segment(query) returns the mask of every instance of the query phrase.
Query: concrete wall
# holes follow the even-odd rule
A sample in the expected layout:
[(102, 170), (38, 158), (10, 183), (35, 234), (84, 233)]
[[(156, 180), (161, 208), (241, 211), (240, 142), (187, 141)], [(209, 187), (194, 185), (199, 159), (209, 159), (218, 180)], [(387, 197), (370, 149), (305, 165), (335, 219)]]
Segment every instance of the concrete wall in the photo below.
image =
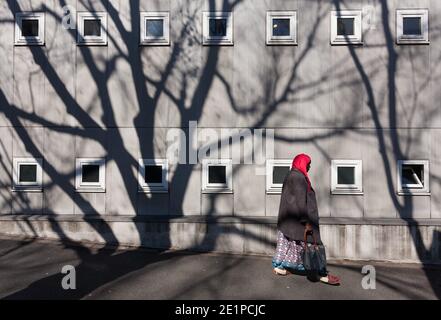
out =
[[(241, 254), (249, 254), (270, 255), (274, 254), (276, 239), (276, 219), (249, 218), (245, 220), (231, 217), (215, 218), (176, 218), (172, 219), (156, 218), (132, 218), (120, 216), (108, 216), (104, 218), (83, 218), (76, 216), (41, 217), (35, 216), (1, 216), (0, 221), (0, 234), (10, 237), (42, 238), (56, 240), (68, 240), (80, 243), (91, 243), (101, 245), (111, 245), (123, 248), (141, 246), (151, 248), (200, 251), (210, 251)], [(367, 260), (432, 263), (441, 261), (441, 222), (420, 221), (419, 225), (377, 220), (363, 221), (338, 221), (324, 218), (321, 227), (322, 238), (325, 245), (328, 259)]]
[[(139, 158), (165, 158), (170, 143), (165, 139), (170, 128), (187, 128), (190, 121), (196, 121), (200, 129), (243, 128), (275, 129), (275, 159), (289, 159), (302, 151), (313, 157), (311, 180), (317, 192), (320, 216), (329, 219), (347, 218), (362, 221), (369, 219), (392, 219), (402, 232), (407, 232), (401, 221), (434, 221), (441, 218), (440, 148), (441, 128), (440, 92), (437, 85), (441, 74), (439, 28), (441, 21), (441, 5), (438, 0), (387, 1), (387, 9), (377, 0), (352, 0), (340, 5), (342, 9), (362, 9), (369, 23), (364, 28), (364, 45), (355, 47), (329, 45), (330, 12), (338, 1), (284, 0), (241, 1), (213, 0), (139, 0), (139, 9), (133, 1), (115, 0), (65, 1), (79, 11), (108, 11), (108, 46), (77, 46), (75, 30), (64, 30), (60, 24), (62, 9), (55, 0), (33, 0), (29, 1), (3, 1), (0, 5), (0, 55), (2, 59), (0, 86), (4, 99), (0, 106), (0, 160), (0, 215), (133, 216), (232, 216), (240, 219), (277, 216), (280, 196), (265, 193), (265, 176), (257, 175), (255, 169), (265, 164), (234, 164), (233, 194), (202, 194), (201, 189), (201, 165), (171, 165), (169, 193), (148, 195), (137, 192), (137, 162)], [(429, 8), (430, 45), (395, 45), (395, 12), (397, 8)], [(407, 197), (396, 195), (396, 161), (404, 158), (430, 160), (430, 195)], [(363, 196), (330, 195), (330, 165), (332, 159), (363, 159)], [(298, 46), (266, 46), (265, 41), (266, 10), (298, 10)], [(11, 193), (13, 157), (40, 156), (44, 158), (44, 190), (40, 193)], [(234, 12), (234, 46), (201, 46), (202, 11), (221, 10)], [(46, 11), (46, 45), (41, 47), (14, 46), (14, 14), (18, 11)], [(170, 11), (171, 46), (138, 46), (139, 30), (138, 11)], [(106, 157), (106, 193), (76, 193), (74, 187), (76, 157)], [(357, 227), (357, 231), (348, 231), (357, 241), (379, 235), (370, 226), (368, 233)], [(333, 233), (341, 229), (326, 227), (325, 232), (334, 252), (338, 252)], [(245, 234), (235, 236), (215, 232), (233, 241), (244, 241)], [(215, 142), (200, 136), (199, 147)], [(359, 252), (352, 248), (349, 253), (334, 255), (356, 257)], [(411, 238), (407, 237), (409, 247), (413, 246)]]

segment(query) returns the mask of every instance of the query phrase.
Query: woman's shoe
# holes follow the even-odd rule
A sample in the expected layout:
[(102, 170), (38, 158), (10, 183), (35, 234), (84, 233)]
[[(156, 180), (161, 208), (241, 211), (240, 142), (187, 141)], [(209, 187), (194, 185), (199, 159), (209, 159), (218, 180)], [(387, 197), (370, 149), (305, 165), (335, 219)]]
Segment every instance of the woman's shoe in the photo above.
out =
[(327, 284), (337, 286), (341, 285), (340, 284), (340, 279), (336, 276), (329, 274), (328, 275), (324, 277), (320, 277), (320, 281)]
[(274, 268), (273, 271), (273, 273), (277, 275), (286, 276), (288, 274), (286, 269), (276, 268)]

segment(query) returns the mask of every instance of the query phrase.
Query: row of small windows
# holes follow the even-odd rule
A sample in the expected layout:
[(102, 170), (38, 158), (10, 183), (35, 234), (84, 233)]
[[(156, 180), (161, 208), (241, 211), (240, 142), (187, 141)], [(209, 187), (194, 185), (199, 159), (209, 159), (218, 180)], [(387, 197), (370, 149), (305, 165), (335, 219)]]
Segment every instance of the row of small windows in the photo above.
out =
[[(428, 9), (398, 9), (396, 13), (396, 40), (398, 44), (429, 44), (428, 17)], [(361, 10), (331, 11), (331, 44), (337, 45), (346, 44), (363, 44), (363, 38), (362, 30), (363, 19)], [(271, 45), (297, 45), (297, 38), (298, 20), (296, 11), (268, 11), (266, 19), (266, 44)], [(207, 45), (233, 45), (233, 12), (203, 12), (202, 27), (202, 44)], [(169, 12), (140, 12), (140, 45), (170, 45), (170, 21)], [(107, 12), (78, 12), (77, 17), (77, 42), (81, 45), (107, 45)], [(21, 12), (16, 14), (15, 45), (45, 45), (45, 34), (44, 30), (45, 20), (44, 12)]]
[[(397, 194), (430, 194), (429, 183), (429, 160), (400, 160), (397, 164)], [(363, 194), (362, 171), (362, 160), (331, 160), (331, 194)], [(202, 193), (233, 193), (232, 159), (203, 159), (202, 164)], [(148, 193), (168, 193), (168, 159), (140, 159), (138, 174), (138, 191)], [(105, 192), (105, 158), (76, 158), (76, 170), (75, 187), (78, 192)], [(42, 191), (43, 185), (43, 164), (42, 159), (26, 158), (14, 158), (13, 165), (13, 191)], [(291, 160), (267, 160), (266, 169), (266, 193), (281, 193), (284, 179), (291, 169)]]

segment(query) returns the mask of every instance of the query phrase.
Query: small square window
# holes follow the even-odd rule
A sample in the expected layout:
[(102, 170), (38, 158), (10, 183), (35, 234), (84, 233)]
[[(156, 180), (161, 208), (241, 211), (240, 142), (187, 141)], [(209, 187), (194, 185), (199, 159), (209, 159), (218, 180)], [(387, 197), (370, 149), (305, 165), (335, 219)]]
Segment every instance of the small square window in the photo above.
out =
[(37, 165), (35, 164), (23, 164), (19, 165), (19, 182), (22, 183), (35, 183), (37, 180)]
[(297, 15), (296, 11), (268, 11), (267, 14), (267, 37), (266, 41), (267, 45), (297, 45)]
[(145, 45), (170, 45), (169, 24), (169, 12), (143, 12), (139, 15), (141, 16), (141, 20), (140, 24), (141, 28), (140, 33), (140, 44)]
[(413, 186), (417, 188), (423, 188), (424, 184), (424, 165), (418, 164), (403, 164), (402, 167), (402, 186)]
[(77, 158), (76, 161), (76, 190), (79, 192), (105, 192), (105, 159), (101, 158)]
[(290, 29), (290, 19), (273, 19), (272, 22), (272, 36), (276, 37), (283, 36), (288, 36), (291, 34)]
[(203, 12), (203, 45), (233, 45), (233, 16), (231, 12)]
[(164, 193), (168, 192), (168, 159), (139, 159), (139, 175), (138, 179), (139, 189), (138, 187), (139, 192), (152, 193)]
[(274, 184), (283, 184), (284, 180), (286, 176), (290, 171), (291, 170), (290, 166), (274, 166), (273, 169), (272, 180)]
[(84, 21), (84, 36), (87, 37), (101, 37), (101, 20), (99, 19), (87, 19), (85, 20)]
[(13, 191), (42, 191), (42, 159), (26, 158), (14, 158), (13, 165), (14, 163), (13, 172)]
[(45, 25), (44, 12), (22, 12), (16, 13), (15, 34), (15, 45), (44, 45), (45, 40), (44, 23)]
[(332, 160), (331, 165), (331, 194), (363, 194), (362, 185), (362, 160)]
[(145, 170), (144, 181), (147, 183), (162, 183), (163, 179), (162, 177), (163, 167), (160, 165), (150, 165), (145, 168)]
[(403, 20), (403, 35), (408, 36), (421, 36), (422, 34), (421, 21), (421, 17), (404, 17)]
[(78, 12), (78, 30), (78, 44), (85, 45), (107, 45), (107, 13), (103, 12)]
[(227, 19), (225, 18), (209, 18), (209, 37), (226, 37), (227, 35)]
[(361, 10), (347, 10), (343, 11), (331, 11), (331, 44), (337, 45), (354, 44), (362, 44), (362, 17)]
[(397, 165), (398, 171), (398, 194), (427, 194), (430, 192), (429, 187), (429, 162), (426, 160), (400, 160)]
[(267, 193), (281, 193), (284, 181), (287, 175), (290, 173), (291, 169), (292, 160), (267, 160), (266, 171), (266, 189)]
[(21, 35), (24, 37), (38, 37), (39, 33), (39, 23), (38, 19), (22, 19), (21, 30)]
[(202, 177), (203, 193), (232, 193), (232, 160), (228, 159), (204, 159), (202, 163)]
[(355, 168), (354, 166), (342, 167), (344, 166), (341, 166), (337, 167), (337, 184), (340, 185), (354, 185), (355, 183)]
[(354, 34), (354, 27), (355, 19), (353, 18), (337, 18), (337, 35), (340, 36), (353, 36)]
[(429, 44), (428, 17), (428, 9), (402, 9), (397, 11), (396, 16), (397, 44)]
[(226, 166), (222, 165), (209, 165), (208, 170), (209, 170), (208, 177), (208, 183), (211, 184), (224, 184), (224, 186), (227, 182), (226, 170)]
[(100, 169), (100, 165), (98, 164), (83, 164), (82, 167), (82, 182), (85, 183), (99, 183), (100, 179), (99, 173)]
[(146, 21), (146, 37), (153, 38), (162, 38), (164, 35), (164, 26), (163, 28), (164, 23), (163, 19), (152, 19)]

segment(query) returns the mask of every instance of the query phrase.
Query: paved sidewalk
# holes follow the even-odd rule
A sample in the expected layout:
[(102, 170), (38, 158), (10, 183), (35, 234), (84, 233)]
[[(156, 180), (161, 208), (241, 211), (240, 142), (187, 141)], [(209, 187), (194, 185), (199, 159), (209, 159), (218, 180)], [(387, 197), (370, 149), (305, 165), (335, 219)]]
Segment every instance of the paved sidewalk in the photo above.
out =
[[(265, 300), (282, 299), (439, 299), (441, 295), (441, 267), (423, 267), (419, 265), (374, 263), (377, 278), (375, 290), (364, 290), (361, 285), (363, 275), (360, 270), (365, 263), (331, 262), (329, 269), (342, 278), (342, 286), (336, 287), (311, 282), (304, 277), (291, 275), (286, 277), (276, 276), (271, 273), (271, 257), (171, 252), (158, 252), (150, 250), (117, 251), (105, 249), (101, 250), (67, 245), (46, 241), (34, 241), (0, 240), (0, 299), (248, 299), (261, 299)], [(64, 275), (60, 271), (64, 265), (76, 266), (77, 290), (63, 290), (61, 284)]]

